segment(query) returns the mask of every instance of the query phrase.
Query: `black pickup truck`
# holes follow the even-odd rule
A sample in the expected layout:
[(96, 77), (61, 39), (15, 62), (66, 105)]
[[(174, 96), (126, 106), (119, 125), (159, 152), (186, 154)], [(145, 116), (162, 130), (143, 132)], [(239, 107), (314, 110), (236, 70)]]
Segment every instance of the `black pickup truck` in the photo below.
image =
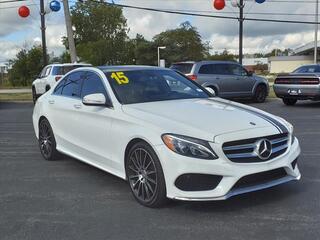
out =
[(320, 65), (306, 65), (299, 68), (290, 74), (284, 74), (278, 75), (275, 80), (273, 88), (277, 97), (282, 98), (284, 104), (288, 105), (292, 105), (296, 104), (298, 100), (313, 100), (315, 101), (320, 100)]

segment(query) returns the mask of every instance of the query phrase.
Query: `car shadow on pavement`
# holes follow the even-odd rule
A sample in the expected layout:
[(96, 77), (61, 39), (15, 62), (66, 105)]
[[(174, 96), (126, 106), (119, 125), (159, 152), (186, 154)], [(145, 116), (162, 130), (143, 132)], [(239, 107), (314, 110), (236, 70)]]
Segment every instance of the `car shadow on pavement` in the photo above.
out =
[(302, 194), (302, 190), (296, 187), (297, 182), (293, 182), (282, 185), (271, 188), (235, 196), (234, 196), (226, 200), (220, 201), (189, 202), (185, 202), (175, 201), (170, 204), (173, 208), (174, 207), (200, 212), (232, 212), (242, 210), (249, 208), (256, 207), (260, 205), (273, 204), (278, 205), (276, 204), (282, 202), (286, 199), (296, 195)]
[[(235, 196), (223, 201), (213, 201), (193, 202), (169, 200), (166, 205), (162, 207), (162, 209), (173, 210), (178, 210), (202, 212), (230, 212), (237, 211), (256, 206), (268, 204), (276, 204), (285, 201), (285, 199), (293, 197), (300, 194), (307, 189), (296, 186), (303, 183), (299, 182), (293, 181), (286, 184), (267, 189)], [(63, 156), (60, 161), (68, 161), (73, 164), (78, 165), (73, 167), (79, 168), (84, 171), (86, 175), (90, 175), (90, 182), (93, 184), (98, 183), (99, 187), (105, 188), (105, 191), (112, 189), (117, 191), (121, 196), (131, 196), (126, 200), (135, 202), (135, 200), (131, 194), (130, 189), (127, 182), (113, 175), (98, 169), (87, 164), (67, 156)]]

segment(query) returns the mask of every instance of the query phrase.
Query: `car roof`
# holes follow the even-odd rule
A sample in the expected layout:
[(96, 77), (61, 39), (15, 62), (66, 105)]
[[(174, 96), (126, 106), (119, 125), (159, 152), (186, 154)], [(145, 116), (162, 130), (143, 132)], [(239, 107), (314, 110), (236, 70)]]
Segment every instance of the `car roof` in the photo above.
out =
[(92, 66), (91, 64), (83, 63), (55, 63), (48, 65), (49, 66)]
[(220, 64), (224, 63), (229, 64), (239, 64), (238, 62), (234, 61), (229, 61), (213, 60), (205, 60), (201, 61), (185, 61), (173, 63), (172, 65), (177, 64), (199, 64), (197, 63), (204, 64)]
[(125, 65), (121, 66), (100, 66), (95, 68), (97, 68), (104, 72), (108, 72), (119, 71), (125, 71), (142, 70), (169, 70), (166, 68), (159, 67), (153, 66), (135, 65)]

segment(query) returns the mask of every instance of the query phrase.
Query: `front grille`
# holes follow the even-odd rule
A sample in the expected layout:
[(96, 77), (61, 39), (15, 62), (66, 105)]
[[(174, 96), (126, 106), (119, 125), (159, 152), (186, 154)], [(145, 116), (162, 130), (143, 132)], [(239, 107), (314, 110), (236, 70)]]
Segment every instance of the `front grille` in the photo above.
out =
[[(288, 147), (289, 137), (289, 133), (280, 134), (263, 137), (241, 140), (229, 142), (223, 144), (223, 151), (229, 160), (233, 162), (240, 163), (249, 163), (264, 162), (270, 160), (279, 156), (286, 152)], [(266, 159), (261, 159), (256, 152), (256, 143), (264, 139), (266, 139), (270, 141), (272, 145), (272, 149), (270, 157)]]
[(304, 85), (318, 85), (319, 83), (319, 78), (278, 78), (275, 80), (275, 84), (281, 84)]
[(243, 177), (233, 186), (232, 190), (255, 186), (255, 185), (259, 185), (263, 184), (276, 180), (278, 180), (287, 176), (287, 174), (284, 168), (278, 168), (280, 169), (276, 169), (264, 172), (248, 175)]

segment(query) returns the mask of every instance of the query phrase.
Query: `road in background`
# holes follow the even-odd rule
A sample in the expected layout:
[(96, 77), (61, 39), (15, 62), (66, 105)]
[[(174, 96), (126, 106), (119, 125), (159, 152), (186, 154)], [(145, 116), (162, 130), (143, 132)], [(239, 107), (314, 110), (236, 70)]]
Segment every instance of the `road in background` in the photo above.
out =
[(293, 182), (270, 189), (234, 197), (226, 201), (212, 202), (172, 202), (164, 209), (150, 209), (140, 206), (132, 196), (126, 182), (111, 175), (66, 156), (55, 162), (46, 161), (41, 157), (33, 131), (31, 120), (33, 105), (29, 103), (0, 103), (0, 235), (2, 240), (13, 239), (73, 239), (77, 240), (84, 239), (185, 239), (257, 239), (261, 240), (280, 239), (320, 239), (320, 166), (319, 162), (320, 130), (320, 103), (299, 103), (294, 107), (286, 107), (278, 99), (262, 104), (251, 104), (251, 105), (284, 117), (295, 125), (295, 135), (300, 139), (303, 152), (299, 160), (302, 177), (301, 182)]
[(21, 89), (17, 88), (15, 89), (0, 89), (0, 94), (4, 93), (4, 94), (19, 93), (30, 93), (32, 92), (31, 88), (29, 89)]

